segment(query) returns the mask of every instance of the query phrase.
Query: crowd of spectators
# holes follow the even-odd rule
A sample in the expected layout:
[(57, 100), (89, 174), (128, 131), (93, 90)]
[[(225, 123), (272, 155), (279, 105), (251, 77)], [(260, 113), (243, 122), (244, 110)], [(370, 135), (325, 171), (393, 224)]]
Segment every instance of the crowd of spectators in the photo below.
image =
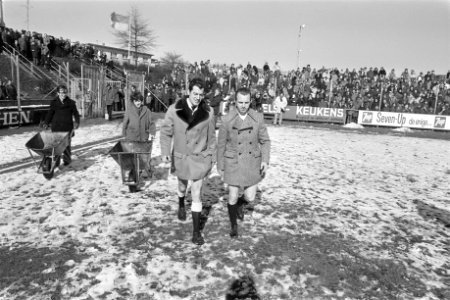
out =
[(375, 110), (397, 112), (429, 114), (441, 114), (450, 115), (450, 71), (445, 75), (436, 75), (433, 70), (418, 74), (413, 70), (404, 69), (399, 76), (393, 68), (388, 74), (385, 69), (374, 67), (349, 70), (339, 70), (335, 68), (312, 69), (309, 64), (301, 69), (293, 70), (285, 73), (281, 71), (277, 61), (271, 69), (267, 62), (261, 69), (248, 63), (246, 67), (239, 65), (213, 65), (207, 60), (184, 67), (177, 66), (160, 83), (152, 85), (150, 96), (154, 111), (163, 109), (184, 94), (186, 81), (198, 76), (205, 80), (207, 92), (212, 96), (217, 88), (224, 98), (233, 99), (232, 94), (240, 87), (245, 86), (250, 88), (252, 92), (252, 105), (260, 110), (262, 104), (271, 104), (278, 94), (283, 94), (288, 100), (288, 105), (340, 108), (355, 110)]
[(61, 38), (63, 37), (57, 38), (51, 35), (23, 30), (20, 31), (5, 27), (0, 27), (0, 54), (3, 45), (18, 52), (24, 57), (36, 65), (50, 68), (51, 59), (54, 57), (65, 58), (75, 58), (91, 64), (95, 62), (102, 64), (108, 64), (107, 57), (102, 51), (98, 50), (93, 46), (88, 44), (84, 44), (79, 42), (73, 42), (69, 39)]
[[(227, 65), (211, 64), (210, 59), (188, 65), (177, 65), (159, 83), (151, 83), (145, 92), (147, 101), (154, 111), (163, 111), (172, 103), (184, 95), (186, 91), (186, 82), (195, 77), (202, 77), (206, 84), (206, 91), (213, 95), (215, 90), (219, 90), (224, 99), (233, 99), (232, 94), (240, 87), (245, 86), (251, 88), (254, 107), (260, 109), (262, 104), (271, 104), (277, 94), (283, 94), (288, 100), (288, 105), (341, 108), (356, 110), (374, 110), (429, 114), (450, 114), (450, 71), (445, 75), (436, 75), (433, 70), (419, 73), (406, 69), (399, 74), (393, 68), (389, 73), (382, 67), (361, 68), (357, 70), (330, 68), (315, 69), (308, 66), (283, 73), (277, 61), (271, 68), (267, 62), (261, 68), (249, 62), (246, 66), (233, 64)], [(49, 66), (51, 57), (72, 57), (86, 61), (108, 64), (106, 55), (91, 45), (77, 42), (72, 43), (69, 39), (57, 38), (50, 35), (27, 31), (20, 31), (1, 27), (0, 44), (8, 44), (37, 65)]]

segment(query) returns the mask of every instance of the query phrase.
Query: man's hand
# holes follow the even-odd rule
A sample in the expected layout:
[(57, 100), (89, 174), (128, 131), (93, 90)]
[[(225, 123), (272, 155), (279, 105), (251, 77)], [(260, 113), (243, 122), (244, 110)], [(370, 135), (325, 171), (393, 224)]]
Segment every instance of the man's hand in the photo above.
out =
[(261, 164), (260, 173), (262, 177), (264, 177), (268, 168), (268, 164), (266, 162), (262, 162)]
[(45, 123), (43, 123), (42, 126), (43, 129), (46, 130), (49, 128), (49, 125)]
[(79, 128), (79, 124), (80, 123), (76, 122), (74, 124), (74, 129), (78, 129)]
[(162, 162), (165, 163), (170, 163), (170, 161), (171, 161), (169, 156), (162, 156)]
[(149, 141), (153, 141), (155, 139), (155, 135), (150, 135), (149, 137)]

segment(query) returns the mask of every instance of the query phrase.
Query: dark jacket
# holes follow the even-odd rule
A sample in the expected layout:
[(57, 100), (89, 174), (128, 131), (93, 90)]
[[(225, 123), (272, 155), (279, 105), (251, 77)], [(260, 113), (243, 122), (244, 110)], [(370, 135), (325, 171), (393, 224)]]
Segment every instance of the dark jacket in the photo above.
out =
[(7, 99), (12, 100), (17, 100), (17, 91), (16, 87), (12, 84), (6, 84), (5, 87)]
[(210, 106), (212, 107), (214, 111), (214, 115), (219, 115), (220, 111), (220, 105), (223, 100), (223, 98), (221, 94), (220, 94), (213, 97), (212, 98), (210, 102)]
[(78, 110), (77, 110), (75, 101), (72, 100), (66, 96), (63, 103), (58, 97), (53, 100), (50, 105), (50, 109), (46, 115), (45, 122), (47, 125), (51, 123), (51, 130), (55, 132), (68, 132), (73, 130), (74, 126), (73, 118), (75, 119), (75, 123), (79, 124), (80, 120), (80, 116)]

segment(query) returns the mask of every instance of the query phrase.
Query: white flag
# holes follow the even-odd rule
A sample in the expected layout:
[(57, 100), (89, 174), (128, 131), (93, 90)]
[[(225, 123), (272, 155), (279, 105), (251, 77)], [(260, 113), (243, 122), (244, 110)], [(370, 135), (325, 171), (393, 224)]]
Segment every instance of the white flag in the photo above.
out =
[(114, 12), (111, 15), (111, 26), (116, 30), (123, 31), (127, 31), (129, 26), (129, 16), (126, 16), (118, 14)]

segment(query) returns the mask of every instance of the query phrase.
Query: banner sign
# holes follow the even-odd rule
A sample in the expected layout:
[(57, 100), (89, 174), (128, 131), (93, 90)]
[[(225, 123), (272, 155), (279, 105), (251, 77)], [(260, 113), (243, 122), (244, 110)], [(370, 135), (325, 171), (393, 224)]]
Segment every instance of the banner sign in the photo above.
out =
[[(298, 106), (287, 106), (283, 115), (283, 120), (317, 121), (322, 122), (343, 123), (345, 122), (346, 114), (345, 109), (330, 108), (320, 107)], [(275, 113), (271, 104), (262, 104), (263, 111), (264, 115), (269, 116), (273, 116)], [(226, 115), (228, 110), (228, 106), (226, 102), (221, 102), (220, 107), (220, 111), (222, 115)]]
[[(287, 106), (283, 115), (283, 119), (288, 120), (314, 121), (324, 122), (343, 123), (345, 122), (346, 112), (345, 114), (345, 109), (335, 108), (318, 107), (300, 106)], [(272, 105), (268, 104), (262, 104), (264, 115), (272, 115), (275, 113)]]
[(42, 119), (45, 118), (46, 114), (49, 109), (49, 106), (42, 106), (38, 107), (22, 107), (20, 112), (17, 107), (13, 108), (0, 108), (0, 128), (7, 128), (10, 126), (14, 126), (30, 124), (39, 124)]
[(394, 127), (404, 127), (426, 129), (446, 130), (450, 130), (450, 116), (434, 115), (423, 114), (401, 113), (390, 112), (372, 111), (359, 111), (358, 116), (358, 124), (365, 125), (383, 126)]

